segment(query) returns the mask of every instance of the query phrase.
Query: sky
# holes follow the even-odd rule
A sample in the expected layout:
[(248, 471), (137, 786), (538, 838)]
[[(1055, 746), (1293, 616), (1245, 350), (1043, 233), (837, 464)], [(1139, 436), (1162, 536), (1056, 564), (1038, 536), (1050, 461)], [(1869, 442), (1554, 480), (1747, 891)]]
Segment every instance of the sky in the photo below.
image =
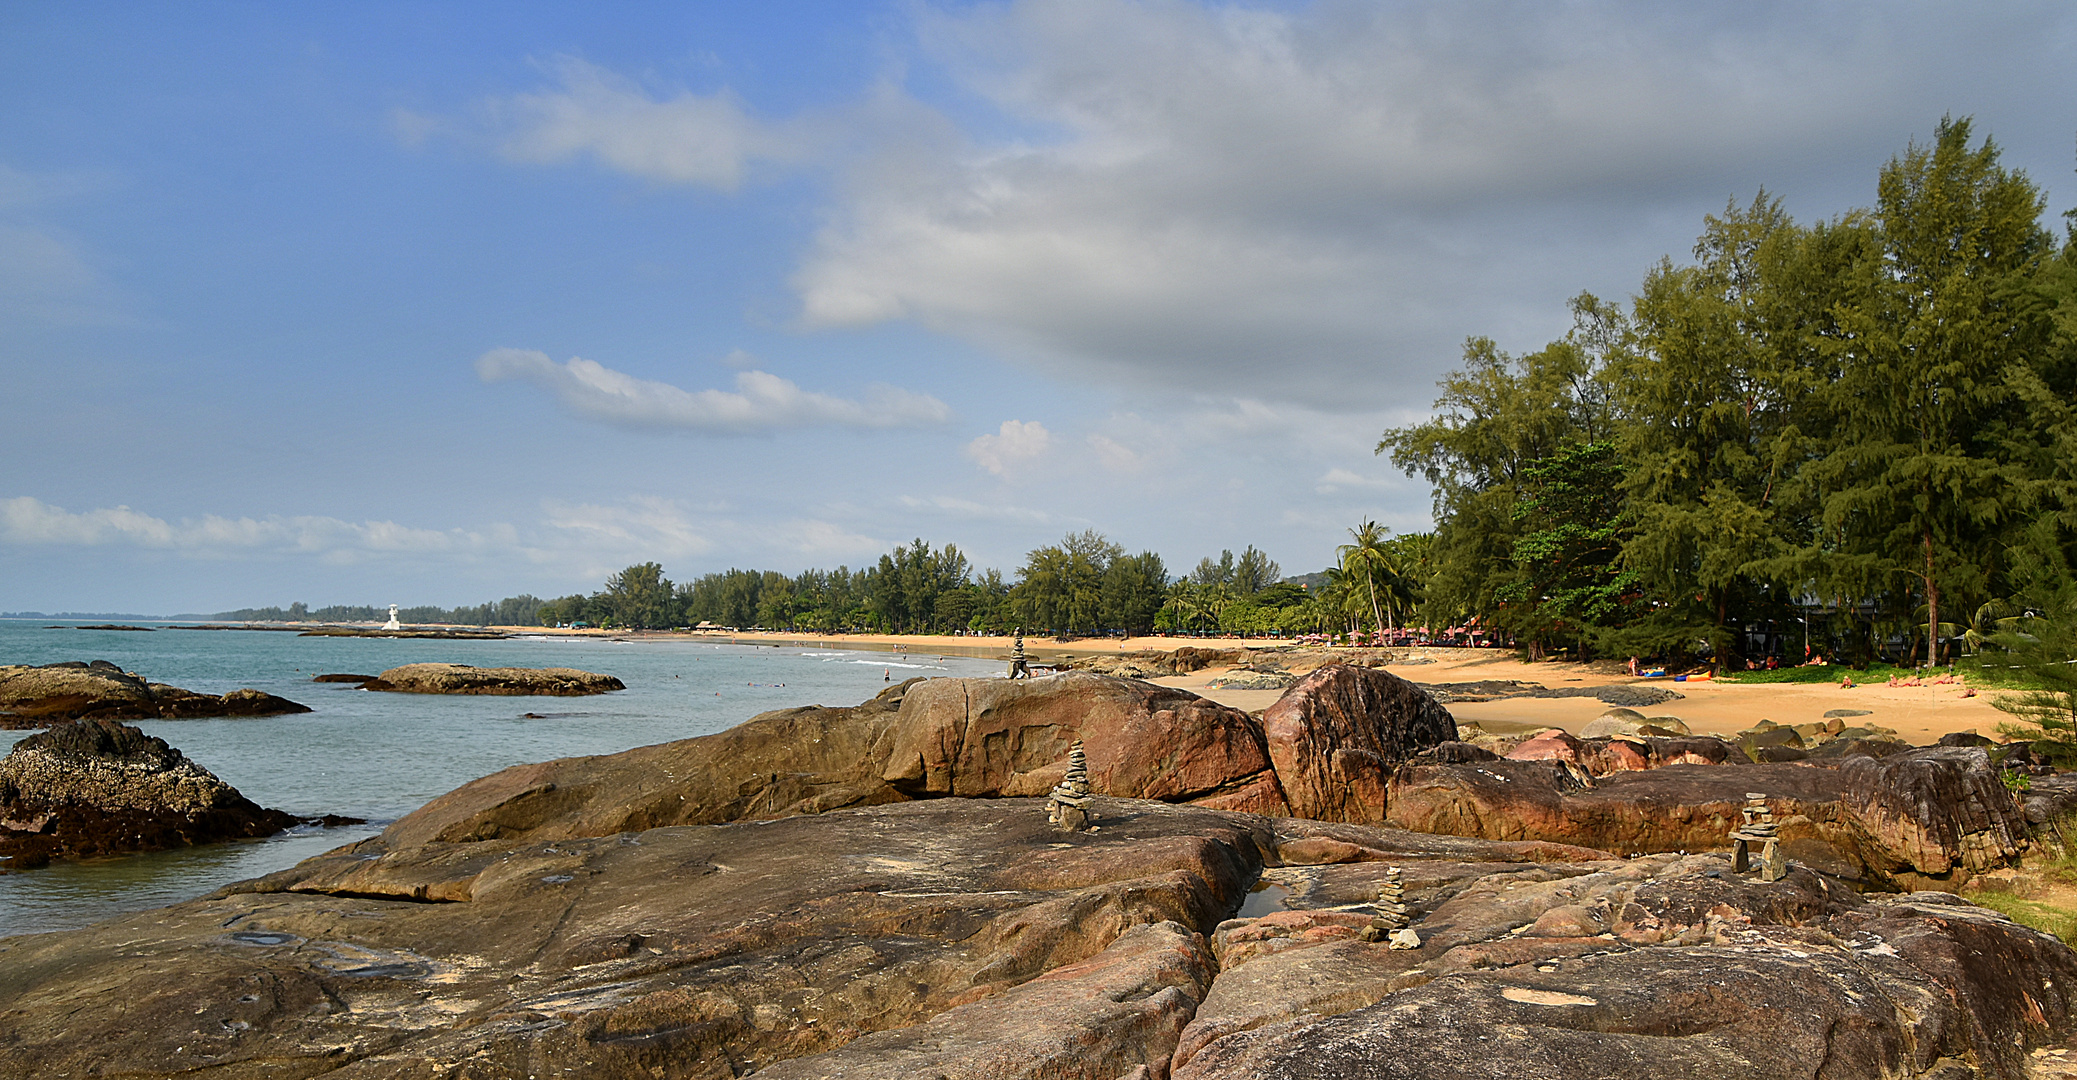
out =
[(1420, 421), (1472, 335), (1522, 354), (1565, 334), (1572, 295), (1627, 299), (1660, 258), (1686, 259), (1705, 216), (1766, 188), (1803, 222), (1870, 205), (1879, 168), (1947, 116), (1970, 116), (2046, 192), (2050, 226), (2077, 198), (2077, 8), (2065, 3), (1200, 3), (1058, 0), (993, 3), (106, 3), (0, 2), (0, 610), (202, 612), (271, 604), (455, 604), (593, 591), (615, 569), (653, 559), (678, 581), (729, 568), (857, 567), (916, 537), (1013, 574), (1028, 550), (1090, 527), (1183, 571), (1203, 556), (1255, 544), (1295, 574), (1323, 567), (1359, 521), (1429, 528), (1430, 490), (1373, 453), (1384, 429)]

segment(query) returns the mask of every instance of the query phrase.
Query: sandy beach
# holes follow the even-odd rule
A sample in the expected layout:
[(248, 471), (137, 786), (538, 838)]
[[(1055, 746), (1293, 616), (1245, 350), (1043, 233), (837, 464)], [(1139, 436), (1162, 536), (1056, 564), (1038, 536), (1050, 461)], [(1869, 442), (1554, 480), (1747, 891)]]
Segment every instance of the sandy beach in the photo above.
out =
[[(1389, 670), (1412, 681), (1431, 684), (1497, 680), (1530, 681), (1553, 689), (1635, 683), (1658, 686), (1684, 696), (1640, 712), (1678, 717), (1697, 733), (1732, 734), (1765, 719), (1784, 724), (1823, 722), (1825, 712), (1842, 709), (1865, 710), (1867, 715), (1847, 719), (1891, 728), (1911, 743), (1927, 744), (1950, 732), (1973, 731), (1996, 738), (1998, 724), (2014, 719), (1991, 705), (1997, 692), (1985, 690), (1970, 698), (1961, 684), (1893, 688), (1879, 682), (1844, 690), (1835, 682), (1812, 684), (1748, 684), (1637, 679), (1593, 665), (1559, 662), (1526, 663), (1509, 649), (1413, 649), (1414, 658)], [(759, 632), (664, 633), (504, 627), (512, 633), (593, 635), (623, 638), (685, 638), (786, 648), (829, 648), (1007, 659), (1012, 638), (939, 635), (811, 635)], [(1476, 722), (1494, 733), (1549, 726), (1576, 732), (1610, 707), (1592, 697), (1573, 698), (1522, 698), (1450, 704), (1459, 722)], [(1025, 649), (1034, 664), (1062, 663), (1094, 655), (1171, 650), (1186, 646), (1273, 652), (1286, 646), (1260, 639), (1151, 637), (1078, 639), (1066, 642), (1027, 636)], [(1153, 680), (1249, 711), (1265, 708), (1280, 696), (1280, 691), (1212, 689), (1208, 684), (1227, 669), (1222, 667)]]

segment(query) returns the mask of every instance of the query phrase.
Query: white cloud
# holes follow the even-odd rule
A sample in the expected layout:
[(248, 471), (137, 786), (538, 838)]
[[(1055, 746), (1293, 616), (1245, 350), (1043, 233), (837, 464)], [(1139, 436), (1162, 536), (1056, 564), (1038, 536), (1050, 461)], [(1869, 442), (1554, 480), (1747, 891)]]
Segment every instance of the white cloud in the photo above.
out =
[[(700, 185), (728, 192), (739, 188), (747, 171), (760, 161), (787, 162), (801, 158), (804, 149), (801, 136), (749, 116), (736, 96), (726, 89), (705, 95), (682, 92), (660, 101), (632, 81), (580, 60), (564, 59), (553, 65), (559, 85), (553, 89), (494, 101), (486, 106), (500, 135), (499, 150), (510, 160), (531, 163), (561, 163), (586, 155), (615, 170), (663, 183)], [(399, 127), (407, 140), (428, 134), (428, 122), (416, 119)]]
[(1817, 205), (1790, 206), (1807, 219), (1863, 200), (1878, 164), (1947, 111), (2037, 126), (2044, 72), (2064, 69), (2073, 22), (2067, 5), (1674, 5), (1619, 2), (1505, 7), (1322, 0), (1300, 5), (1195, 4), (1174, 0), (1011, 0), (999, 4), (915, 7), (915, 44), (860, 101), (765, 120), (731, 92), (655, 88), (574, 59), (553, 65), (548, 86), (486, 105), (498, 151), (518, 162), (587, 160), (648, 181), (737, 190), (761, 168), (828, 167), (834, 180), (819, 230), (791, 278), (803, 326), (836, 329), (904, 319), (1078, 378), (1351, 412), (1389, 407), (1456, 362), (1458, 342), (1478, 333), (1527, 349), (1564, 330), (1563, 298), (1583, 288), (1620, 296), (1661, 254), (1685, 251), (1704, 214), (1757, 189), (1817, 188)]
[(483, 382), (523, 379), (550, 391), (571, 411), (588, 418), (624, 427), (674, 428), (700, 432), (735, 433), (821, 425), (872, 428), (913, 427), (943, 422), (950, 417), (950, 409), (938, 398), (886, 386), (871, 386), (862, 398), (853, 400), (807, 391), (787, 379), (758, 370), (738, 372), (734, 392), (712, 389), (688, 391), (666, 383), (640, 379), (579, 357), (559, 365), (539, 351), (503, 348), (484, 353), (474, 365)]
[(204, 557), (227, 557), (256, 552), (289, 552), (314, 555), (334, 561), (351, 561), (381, 555), (463, 552), (482, 549), (505, 539), (498, 532), (442, 531), (412, 528), (389, 521), (352, 522), (321, 516), (224, 517), (213, 515), (171, 521), (122, 506), (74, 512), (26, 496), (0, 500), (0, 542), (24, 546), (99, 546), (159, 549)]
[(947, 495), (923, 497), (904, 495), (899, 498), (900, 505), (913, 510), (933, 511), (950, 518), (1025, 524), (1045, 524), (1054, 520), (1054, 516), (1042, 510), (1010, 505), (988, 504)]
[(775, 539), (789, 549), (812, 558), (832, 559), (874, 557), (891, 549), (893, 543), (866, 536), (824, 520), (802, 519), (786, 523), (778, 528)]
[(1335, 467), (1329, 469), (1315, 483), (1315, 491), (1321, 494), (1335, 494), (1344, 489), (1367, 490), (1384, 490), (1406, 487), (1405, 483), (1386, 477), (1366, 477), (1345, 468)]
[(543, 501), (543, 524), (561, 533), (554, 546), (571, 546), (612, 553), (617, 557), (652, 559), (703, 554), (715, 547), (687, 509), (675, 500), (639, 495), (620, 505)]
[(1115, 472), (1137, 472), (1145, 465), (1141, 454), (1113, 439), (1100, 434), (1090, 434), (1085, 439), (1105, 467)]
[(996, 434), (978, 436), (966, 445), (965, 453), (984, 469), (999, 476), (1006, 475), (1011, 468), (1041, 455), (1052, 445), (1052, 434), (1038, 421), (1004, 420)]
[(1379, 407), (1401, 391), (1393, 375), (1434, 373), (1454, 363), (1457, 343), (1472, 333), (1546, 335), (1563, 326), (1562, 298), (1580, 289), (1628, 290), (1660, 252), (1683, 250), (1704, 214), (1764, 183), (1777, 189), (1851, 159), (1864, 177), (1975, 85), (1933, 76), (1955, 40), (2000, 35), (2020, 39), (2065, 17), (2048, 8), (2009, 8), (1992, 17), (1929, 5), (1901, 12), (1772, 5), (1763, 14), (1666, 5), (1385, 5), (1335, 1), (1266, 9), (1157, 0), (1028, 0), (927, 12), (919, 18), (923, 51), (999, 114), (955, 153), (897, 155), (881, 168), (857, 171), (794, 280), (808, 325), (839, 328), (905, 318), (1088, 377), (1199, 391), (1251, 382), (1241, 393), (1333, 409)]

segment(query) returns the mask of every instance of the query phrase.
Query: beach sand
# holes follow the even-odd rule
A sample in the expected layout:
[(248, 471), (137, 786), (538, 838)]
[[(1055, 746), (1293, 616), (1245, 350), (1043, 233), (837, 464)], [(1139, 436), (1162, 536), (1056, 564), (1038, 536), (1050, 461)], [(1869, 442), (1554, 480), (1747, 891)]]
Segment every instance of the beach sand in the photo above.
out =
[[(1866, 710), (1868, 715), (1844, 718), (1848, 725), (1873, 724), (1892, 729), (1912, 744), (1930, 744), (1949, 732), (1972, 731), (1996, 738), (1998, 725), (2014, 718), (1992, 707), (1995, 690), (1965, 698), (1962, 685), (1891, 687), (1878, 683), (1844, 690), (1834, 682), (1814, 684), (1747, 684), (1636, 679), (1602, 665), (1522, 661), (1510, 649), (1414, 649), (1416, 662), (1395, 664), (1388, 670), (1412, 681), (1431, 684), (1499, 680), (1533, 682), (1553, 689), (1634, 683), (1662, 687), (1685, 697), (1639, 711), (1649, 716), (1676, 715), (1695, 732), (1729, 735), (1766, 719), (1782, 725), (1824, 722), (1824, 712), (1840, 709)], [(740, 632), (670, 633), (499, 627), (512, 633), (699, 640), (789, 648), (837, 648), (1007, 660), (1011, 637), (846, 634), (837, 636)], [(1520, 698), (1450, 704), (1449, 709), (1460, 723), (1475, 722), (1495, 734), (1551, 726), (1575, 732), (1610, 708), (1595, 698)], [(1034, 636), (1025, 639), (1031, 663), (1043, 665), (1096, 655), (1169, 650), (1189, 646), (1211, 649), (1277, 649), (1279, 644), (1261, 639), (1145, 637), (1128, 639), (1091, 638), (1062, 642)], [(1264, 709), (1280, 696), (1280, 691), (1211, 689), (1207, 684), (1226, 669), (1216, 668), (1155, 680), (1249, 712)]]

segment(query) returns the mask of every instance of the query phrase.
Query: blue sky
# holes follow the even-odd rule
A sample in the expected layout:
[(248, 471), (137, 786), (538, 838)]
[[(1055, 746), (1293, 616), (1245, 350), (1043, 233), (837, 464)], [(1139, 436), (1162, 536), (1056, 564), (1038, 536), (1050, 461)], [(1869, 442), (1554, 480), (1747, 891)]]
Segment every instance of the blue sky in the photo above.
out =
[(1323, 566), (1357, 520), (1425, 528), (1429, 492), (1370, 453), (1382, 428), (1420, 418), (1467, 335), (1525, 352), (1564, 332), (1572, 293), (1625, 297), (1660, 256), (1683, 257), (1706, 214), (1765, 185), (1805, 221), (1869, 203), (1878, 167), (1948, 113), (1973, 116), (2048, 193), (2052, 215), (2077, 203), (2077, 17), (2067, 5), (1192, 4), (1094, 0), (995, 4), (5, 4), (0, 19), (0, 609), (192, 611), (271, 603), (457, 603), (594, 589), (608, 571), (653, 558), (678, 579), (730, 567), (854, 566), (917, 535), (1011, 571), (1028, 549), (1089, 526), (1179, 567), (1252, 542), (1295, 573)]

